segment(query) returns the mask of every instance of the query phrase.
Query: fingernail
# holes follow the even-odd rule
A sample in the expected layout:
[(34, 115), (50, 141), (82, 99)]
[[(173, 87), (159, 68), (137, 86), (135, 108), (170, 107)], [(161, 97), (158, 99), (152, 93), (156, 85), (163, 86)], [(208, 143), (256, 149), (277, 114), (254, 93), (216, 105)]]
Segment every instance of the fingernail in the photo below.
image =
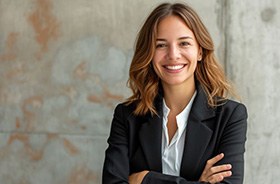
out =
[(230, 171), (228, 171), (228, 175), (231, 176), (232, 174), (232, 172)]
[(233, 165), (229, 164), (226, 166), (230, 169), (232, 166)]

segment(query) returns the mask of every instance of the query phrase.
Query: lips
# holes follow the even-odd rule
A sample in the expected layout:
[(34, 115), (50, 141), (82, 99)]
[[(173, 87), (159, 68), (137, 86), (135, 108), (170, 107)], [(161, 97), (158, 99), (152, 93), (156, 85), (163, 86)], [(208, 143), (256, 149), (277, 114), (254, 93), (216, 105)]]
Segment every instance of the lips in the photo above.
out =
[(181, 65), (165, 65), (164, 68), (166, 68), (166, 69), (174, 71), (182, 69), (185, 65), (183, 64), (179, 64)]

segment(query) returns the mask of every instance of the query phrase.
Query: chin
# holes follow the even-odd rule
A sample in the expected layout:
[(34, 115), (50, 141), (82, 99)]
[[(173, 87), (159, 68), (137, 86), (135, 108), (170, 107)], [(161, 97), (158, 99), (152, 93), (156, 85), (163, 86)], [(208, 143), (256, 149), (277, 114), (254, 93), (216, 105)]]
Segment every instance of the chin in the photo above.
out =
[(167, 85), (172, 86), (176, 86), (182, 84), (184, 84), (184, 81), (165, 81), (164, 84)]
[(188, 78), (183, 78), (175, 80), (163, 80), (161, 81), (165, 84), (163, 85), (174, 86), (185, 85), (189, 85), (194, 84), (195, 81), (194, 78), (190, 77)]

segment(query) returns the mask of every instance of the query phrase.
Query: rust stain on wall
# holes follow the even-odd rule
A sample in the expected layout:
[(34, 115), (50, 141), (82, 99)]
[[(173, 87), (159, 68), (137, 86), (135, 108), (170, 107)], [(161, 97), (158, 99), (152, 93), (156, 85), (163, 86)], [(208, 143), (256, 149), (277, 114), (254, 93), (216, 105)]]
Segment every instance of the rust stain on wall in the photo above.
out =
[(74, 155), (73, 156), (78, 154), (79, 153), (79, 149), (72, 143), (67, 139), (64, 138), (63, 140), (63, 144), (66, 149), (70, 155)]
[[(48, 133), (47, 132), (45, 141), (42, 143), (39, 149), (36, 149), (32, 148), (29, 137), (29, 134), (16, 132), (18, 133), (14, 133), (10, 134), (9, 138), (7, 142), (7, 146), (12, 146), (10, 145), (17, 141), (21, 142), (23, 145), (23, 150), (32, 161), (38, 161), (42, 159), (43, 159), (44, 151), (48, 145), (50, 143), (54, 141), (54, 139), (60, 140), (61, 139), (58, 134), (54, 133)], [(4, 149), (7, 150), (9, 149)]]
[(68, 184), (82, 184), (80, 183), (87, 184), (92, 183), (97, 180), (97, 175), (94, 171), (90, 170), (87, 166), (81, 165), (83, 166), (76, 166), (71, 172)]
[(114, 104), (112, 103), (116, 101), (121, 101), (125, 98), (121, 95), (113, 94), (105, 85), (101, 85), (103, 86), (103, 90), (101, 95), (93, 95), (93, 94), (88, 96), (88, 101), (95, 103), (105, 104), (105, 105), (110, 107)]
[(74, 70), (74, 77), (82, 80), (86, 79), (88, 76), (88, 74), (86, 68), (86, 64), (85, 62), (81, 62)]
[(15, 133), (11, 134), (8, 141), (8, 145), (10, 145), (14, 142), (17, 141), (22, 142), (23, 146), (24, 144), (24, 149), (25, 151), (29, 156), (31, 160), (36, 161), (41, 160), (43, 156), (43, 150), (34, 150), (31, 146), (29, 140), (29, 136), (28, 134), (18, 133)]
[(116, 95), (110, 92), (108, 88), (104, 88), (104, 94), (105, 98), (111, 99), (114, 100), (121, 101), (124, 97), (120, 95)]
[(107, 87), (103, 86), (103, 90), (101, 94), (99, 95), (89, 95), (87, 99), (89, 101), (95, 103), (105, 104), (106, 106), (111, 107), (113, 106), (113, 102), (117, 101), (121, 101), (125, 98), (121, 95), (117, 95), (112, 93)]
[(88, 101), (95, 103), (101, 103), (105, 101), (105, 98), (104, 100), (102, 95), (99, 96), (95, 95), (89, 95), (88, 97)]
[(59, 34), (59, 23), (56, 18), (52, 13), (52, 7), (53, 9), (52, 1), (50, 0), (37, 0), (36, 3), (36, 8), (34, 12), (28, 17), (28, 21), (31, 23), (36, 34), (36, 40), (40, 46), (42, 48), (41, 49), (37, 54), (38, 59), (40, 59), (42, 54), (48, 50), (48, 47), (51, 40), (55, 40), (58, 38)]
[(48, 140), (59, 138), (58, 137), (60, 136), (56, 133), (49, 133), (47, 134)]
[(77, 91), (73, 86), (65, 86), (61, 87), (63, 88), (63, 95), (65, 95), (71, 99), (73, 101), (77, 95), (78, 92)]
[(43, 97), (41, 96), (33, 96), (24, 100), (23, 103), (22, 108), (21, 108), (24, 115), (24, 119), (26, 123), (26, 125), (25, 130), (30, 131), (33, 129), (33, 121), (35, 117), (35, 113), (34, 110), (40, 108), (42, 106), (43, 102)]
[(19, 129), (21, 127), (20, 124), (20, 120), (17, 116), (16, 121), (16, 129)]
[(6, 42), (7, 49), (11, 51), (13, 50), (16, 42), (17, 41), (18, 33), (14, 32), (11, 32), (8, 37), (7, 41)]
[(23, 178), (25, 177), (21, 178), (19, 182), (21, 182), (18, 184), (31, 184), (31, 182), (25, 178)]
[(0, 54), (0, 62), (3, 61), (11, 61), (15, 59), (16, 59), (16, 52), (15, 48), (18, 37), (19, 34), (15, 32), (10, 32), (6, 40), (5, 45), (4, 53), (2, 54)]
[(42, 159), (43, 157), (43, 149), (41, 150), (35, 150), (31, 148), (33, 147), (29, 146), (28, 146), (27, 145), (26, 150), (29, 155), (31, 159), (31, 160), (35, 161), (38, 161)]
[(24, 74), (24, 70), (22, 66), (17, 66), (15, 67), (14, 67), (7, 71), (4, 75), (6, 79), (12, 79), (16, 78), (21, 75)]
[(29, 140), (29, 138), (27, 134), (15, 133), (14, 133), (10, 135), (8, 142), (9, 145), (13, 143), (13, 142), (17, 140), (25, 144), (27, 144)]

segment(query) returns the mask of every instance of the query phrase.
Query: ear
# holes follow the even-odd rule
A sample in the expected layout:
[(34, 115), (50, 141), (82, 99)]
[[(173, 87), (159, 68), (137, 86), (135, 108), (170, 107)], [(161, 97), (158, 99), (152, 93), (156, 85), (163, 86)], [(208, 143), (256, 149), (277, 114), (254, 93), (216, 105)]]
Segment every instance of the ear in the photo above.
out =
[(198, 61), (201, 61), (203, 56), (203, 51), (201, 45), (199, 48), (198, 55), (197, 59), (198, 57)]

